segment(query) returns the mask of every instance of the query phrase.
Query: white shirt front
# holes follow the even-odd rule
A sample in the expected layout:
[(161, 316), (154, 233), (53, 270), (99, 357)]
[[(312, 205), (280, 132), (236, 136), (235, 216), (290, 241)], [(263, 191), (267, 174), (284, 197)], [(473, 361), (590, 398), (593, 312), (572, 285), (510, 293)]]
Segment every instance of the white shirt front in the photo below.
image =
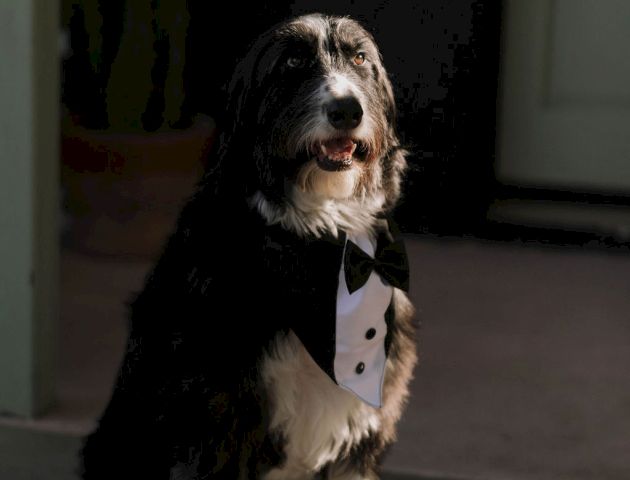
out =
[[(339, 275), (336, 315), (336, 350), (334, 362), (335, 377), (339, 385), (349, 390), (367, 403), (375, 407), (381, 407), (381, 397), (386, 358), (385, 349), (385, 338), (387, 331), (385, 313), (391, 302), (394, 288), (383, 281), (379, 275), (373, 271), (365, 284), (361, 288), (350, 294), (347, 287), (344, 270), (345, 266), (343, 260)], [(364, 251), (373, 258), (375, 253), (375, 242), (367, 236), (347, 237)]]

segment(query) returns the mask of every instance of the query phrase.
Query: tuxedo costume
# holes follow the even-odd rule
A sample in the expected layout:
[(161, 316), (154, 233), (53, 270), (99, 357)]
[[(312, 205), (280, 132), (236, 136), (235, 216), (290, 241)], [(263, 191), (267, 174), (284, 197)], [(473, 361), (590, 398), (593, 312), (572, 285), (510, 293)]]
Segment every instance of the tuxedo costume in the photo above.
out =
[[(338, 296), (340, 289), (347, 289), (342, 267), (348, 238), (346, 234), (301, 237), (276, 225), (266, 225), (258, 213), (242, 203), (228, 213), (214, 212), (229, 229), (219, 232), (198, 212), (208, 204), (207, 189), (202, 188), (183, 210), (176, 230), (142, 291), (131, 305), (132, 315), (127, 350), (112, 397), (94, 433), (88, 437), (83, 453), (86, 470), (83, 478), (170, 478), (166, 473), (175, 461), (183, 461), (194, 466), (195, 471), (212, 471), (218, 451), (237, 447), (239, 439), (230, 436), (243, 429), (257, 431), (257, 462), (273, 464), (281, 460), (281, 446), (259, 426), (265, 424), (267, 400), (258, 380), (258, 364), (277, 336), (293, 330), (312, 357), (331, 380), (339, 383), (340, 363), (335, 364)], [(378, 358), (363, 372), (357, 373), (357, 364), (367, 363), (353, 357), (344, 364), (347, 387), (369, 404), (379, 407), (383, 360)], [(377, 333), (366, 327), (359, 341), (380, 342), (384, 353), (388, 353), (395, 329), (392, 323), (395, 307), (388, 299)], [(376, 394), (373, 381), (368, 387), (357, 386), (348, 380), (348, 364), (355, 378), (374, 369), (378, 378)], [(378, 236), (387, 244), (392, 234), (384, 229)], [(228, 431), (227, 438), (212, 438), (215, 431)], [(375, 271), (369, 277), (386, 286)], [(111, 452), (106, 459), (100, 457), (103, 451)], [(121, 468), (130, 476), (121, 476)]]

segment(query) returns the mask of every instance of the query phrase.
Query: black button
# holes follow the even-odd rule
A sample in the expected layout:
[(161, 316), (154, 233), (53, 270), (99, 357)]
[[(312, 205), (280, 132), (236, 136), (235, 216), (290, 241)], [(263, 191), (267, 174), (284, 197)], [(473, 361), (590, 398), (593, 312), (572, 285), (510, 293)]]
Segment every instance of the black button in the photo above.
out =
[(365, 335), (366, 339), (370, 340), (374, 338), (376, 334), (376, 330), (375, 328), (371, 328), (367, 330)]
[(359, 362), (361, 363), (358, 363), (355, 369), (356, 373), (359, 374), (363, 373), (363, 372), (365, 368), (365, 364), (363, 362)]

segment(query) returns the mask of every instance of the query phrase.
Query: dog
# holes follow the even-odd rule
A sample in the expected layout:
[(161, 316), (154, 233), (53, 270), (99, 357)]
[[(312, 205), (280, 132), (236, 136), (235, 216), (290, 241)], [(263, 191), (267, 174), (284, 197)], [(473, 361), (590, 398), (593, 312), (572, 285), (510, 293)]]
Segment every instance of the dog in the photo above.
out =
[(111, 398), (95, 430), (83, 442), (81, 475), (84, 479), (184, 480), (203, 479), (375, 479), (385, 450), (394, 442), (396, 425), (404, 409), (416, 359), (414, 309), (406, 294), (408, 275), (404, 247), (390, 214), (399, 197), (407, 160), (394, 127), (396, 112), (392, 87), (373, 37), (357, 22), (346, 17), (311, 14), (287, 21), (262, 34), (239, 64), (229, 85), (226, 121), (207, 170), (181, 212), (172, 235), (141, 290), (130, 303), (130, 328), (127, 348)]

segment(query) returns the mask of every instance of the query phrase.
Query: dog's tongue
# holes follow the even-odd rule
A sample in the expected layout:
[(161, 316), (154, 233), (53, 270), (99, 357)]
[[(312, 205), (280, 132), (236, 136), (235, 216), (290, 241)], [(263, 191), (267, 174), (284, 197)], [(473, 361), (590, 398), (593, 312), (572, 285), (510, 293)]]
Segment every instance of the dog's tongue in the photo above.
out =
[(337, 138), (322, 143), (322, 155), (331, 160), (336, 160), (340, 161), (352, 156), (357, 145), (349, 138)]
[(317, 163), (321, 169), (332, 172), (346, 170), (352, 167), (353, 163), (353, 154), (357, 146), (350, 138), (337, 138), (320, 143), (320, 151), (317, 155)]

